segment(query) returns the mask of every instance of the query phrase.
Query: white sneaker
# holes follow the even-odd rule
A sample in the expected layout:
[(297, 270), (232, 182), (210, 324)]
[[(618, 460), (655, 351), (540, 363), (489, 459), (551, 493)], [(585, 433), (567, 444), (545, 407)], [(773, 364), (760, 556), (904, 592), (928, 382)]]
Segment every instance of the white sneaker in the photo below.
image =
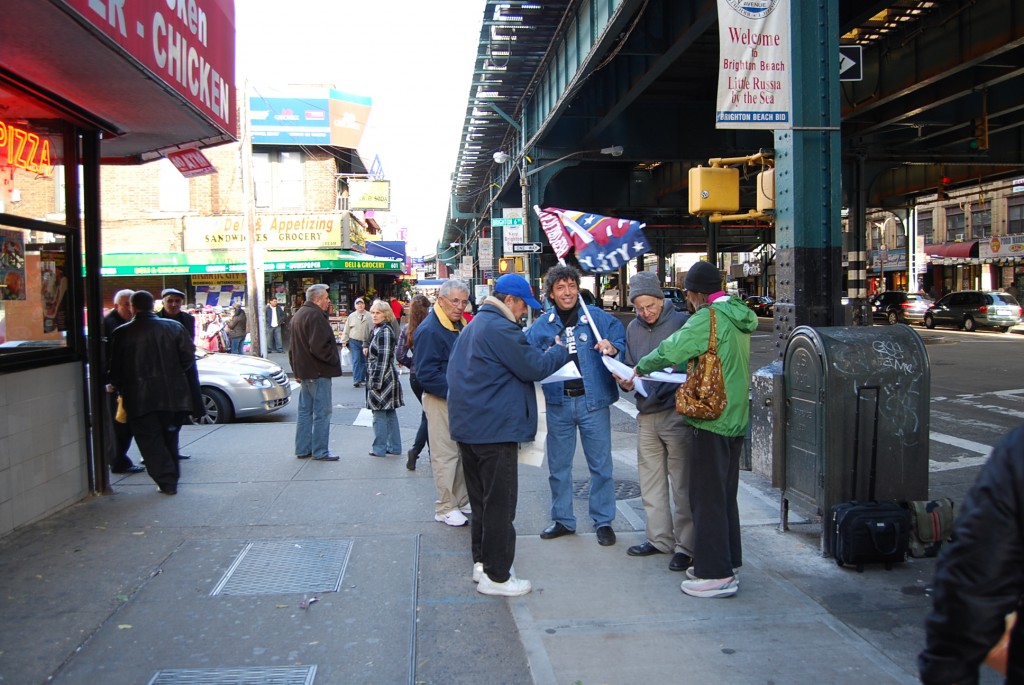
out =
[(460, 511), (464, 514), (471, 514), (472, 510), (471, 506), (469, 502), (466, 503), (466, 504), (460, 507), (459, 508), (459, 512)]
[(680, 589), (684, 593), (690, 596), (705, 598), (727, 597), (737, 594), (739, 585), (737, 576), (731, 576), (726, 578), (716, 579), (708, 579), (692, 578), (682, 581)]
[[(694, 572), (692, 566), (686, 569), (686, 574), (687, 578), (693, 580), (698, 578)], [(733, 575), (738, 581), (738, 568), (732, 568)]]
[(434, 518), (436, 522), (441, 522), (453, 527), (459, 527), (467, 525), (468, 519), (458, 509), (454, 509), (445, 514), (435, 514)]
[(503, 583), (494, 582), (488, 575), (482, 573), (477, 589), (479, 593), (487, 595), (512, 597), (525, 595), (531, 591), (532, 587), (530, 581), (517, 578), (513, 575)]
[(483, 566), (482, 562), (475, 562), (473, 565), (472, 575), (472, 579), (474, 583), (479, 583), (483, 575)]

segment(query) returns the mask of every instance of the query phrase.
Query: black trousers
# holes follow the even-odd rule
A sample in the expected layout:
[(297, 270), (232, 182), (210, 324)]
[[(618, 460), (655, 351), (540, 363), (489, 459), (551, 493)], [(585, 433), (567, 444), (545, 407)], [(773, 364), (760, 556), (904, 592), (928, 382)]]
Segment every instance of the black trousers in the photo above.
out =
[(113, 472), (123, 472), (130, 468), (133, 464), (127, 453), (130, 447), (132, 439), (132, 432), (129, 424), (116, 422), (114, 418), (117, 412), (117, 393), (108, 393), (108, 414), (106, 419), (111, 425), (111, 435), (112, 439), (108, 441), (107, 459), (108, 465)]
[[(411, 451), (418, 455), (428, 443), (428, 435), (427, 420), (425, 412), (421, 411), (421, 419)], [(423, 388), (416, 378), (415, 373), (410, 373), (410, 386), (415, 396), (422, 406), (422, 398)]]
[(515, 555), (516, 535), (514, 524), (518, 494), (518, 443), (472, 444), (458, 442), (472, 512), (471, 529), (473, 562), (482, 562), (484, 571), (493, 582), (502, 583), (509, 580)]
[(148, 413), (129, 419), (129, 425), (145, 462), (145, 466), (150, 477), (162, 488), (176, 488), (180, 474), (177, 456), (177, 431), (180, 426), (175, 412), (158, 411)]
[(734, 575), (732, 569), (742, 566), (742, 553), (737, 498), (739, 474), (739, 461), (744, 438), (723, 436), (704, 430), (690, 427), (686, 434), (692, 438), (689, 493), (695, 529), (694, 560), (694, 572), (699, 578), (712, 579), (726, 578)]

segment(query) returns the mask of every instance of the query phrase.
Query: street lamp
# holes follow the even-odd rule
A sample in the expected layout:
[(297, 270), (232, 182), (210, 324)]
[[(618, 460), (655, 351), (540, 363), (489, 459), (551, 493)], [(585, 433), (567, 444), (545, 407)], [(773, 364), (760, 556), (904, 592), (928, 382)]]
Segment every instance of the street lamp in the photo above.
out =
[(623, 155), (623, 148), (620, 144), (592, 150), (583, 150), (570, 153), (535, 168), (527, 171), (525, 175), (530, 176), (535, 174), (553, 165), (573, 157), (581, 155), (597, 153), (617, 157)]

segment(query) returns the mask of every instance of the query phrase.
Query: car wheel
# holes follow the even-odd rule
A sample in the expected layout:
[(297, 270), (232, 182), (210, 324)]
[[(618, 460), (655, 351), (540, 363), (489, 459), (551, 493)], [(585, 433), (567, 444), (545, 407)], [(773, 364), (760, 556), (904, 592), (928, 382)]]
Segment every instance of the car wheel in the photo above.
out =
[(1009, 326), (999, 327), (1000, 332), (1005, 333), (1009, 332), (1010, 328)]
[(963, 326), (964, 330), (968, 332), (972, 332), (976, 330), (976, 324), (974, 320), (971, 316), (966, 316), (963, 322)]
[(200, 424), (204, 425), (215, 424), (222, 424), (230, 422), (233, 417), (233, 407), (227, 396), (221, 391), (214, 388), (202, 387), (201, 392), (206, 414), (203, 418), (197, 421), (193, 420), (193, 424)]
[(893, 325), (899, 323), (899, 318), (898, 314), (894, 311), (890, 311), (887, 315), (887, 320), (890, 325)]
[(926, 314), (924, 318), (924, 325), (929, 329), (935, 329), (935, 324), (933, 316), (930, 314)]

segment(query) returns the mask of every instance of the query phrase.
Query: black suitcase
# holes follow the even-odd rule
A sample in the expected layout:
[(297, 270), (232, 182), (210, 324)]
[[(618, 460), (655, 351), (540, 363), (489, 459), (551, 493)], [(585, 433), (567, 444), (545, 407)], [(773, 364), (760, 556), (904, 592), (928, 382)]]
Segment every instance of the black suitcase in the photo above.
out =
[[(883, 563), (887, 569), (891, 569), (893, 562), (905, 562), (908, 549), (911, 521), (910, 511), (895, 502), (880, 502), (875, 500), (879, 398), (880, 386), (860, 386), (857, 391), (857, 404), (855, 421), (852, 501), (833, 506), (830, 513), (830, 551), (838, 566), (850, 565), (855, 566), (858, 572), (862, 572), (865, 563)], [(859, 441), (862, 392), (872, 390), (875, 394), (874, 419), (867, 501), (858, 501), (856, 497), (858, 465), (860, 458)]]

